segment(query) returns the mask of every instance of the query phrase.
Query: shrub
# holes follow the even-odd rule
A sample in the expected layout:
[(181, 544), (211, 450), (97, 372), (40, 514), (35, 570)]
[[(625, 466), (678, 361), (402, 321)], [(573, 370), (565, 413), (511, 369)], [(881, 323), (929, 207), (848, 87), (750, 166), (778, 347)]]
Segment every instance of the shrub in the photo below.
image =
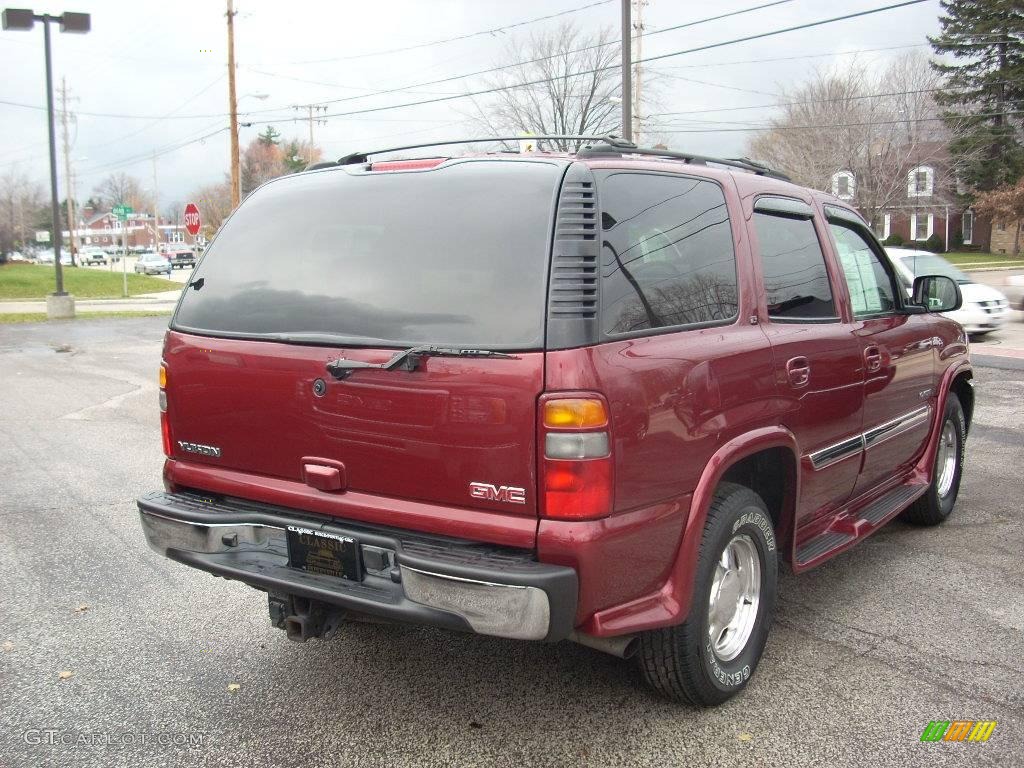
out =
[(944, 251), (944, 245), (941, 238), (937, 234), (933, 233), (925, 242), (924, 246), (926, 249), (935, 253), (939, 253)]
[(904, 239), (899, 235), (894, 233), (884, 240), (882, 244), (888, 246), (898, 247), (904, 245)]

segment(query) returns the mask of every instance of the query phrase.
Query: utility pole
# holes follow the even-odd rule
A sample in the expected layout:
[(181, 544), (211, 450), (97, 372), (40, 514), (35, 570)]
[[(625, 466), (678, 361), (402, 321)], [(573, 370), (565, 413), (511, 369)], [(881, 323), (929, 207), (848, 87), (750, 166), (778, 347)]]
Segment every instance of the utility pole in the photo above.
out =
[(231, 180), (231, 193), (232, 211), (240, 204), (240, 170), (237, 105), (235, 77), (234, 32), (233, 23), (234, 19), (233, 0), (227, 0), (228, 71), (230, 124)]
[(160, 248), (159, 214), (158, 193), (157, 168), (157, 157), (154, 150), (152, 158), (153, 170), (153, 205), (154, 227), (154, 251), (159, 252)]
[(628, 141), (632, 141), (632, 126), (631, 47), (632, 28), (631, 21), (631, 8), (632, 0), (621, 0), (621, 66), (622, 88), (621, 98), (622, 114), (622, 138)]
[(62, 77), (60, 92), (61, 102), (61, 114), (63, 141), (63, 148), (65, 167), (65, 187), (67, 203), (67, 220), (69, 232), (69, 248), (72, 266), (77, 266), (77, 256), (79, 249), (75, 239), (75, 228), (76, 216), (74, 194), (74, 189), (72, 181), (69, 132), (68, 90), (66, 84), (66, 78)]
[(643, 57), (642, 48), (644, 30), (643, 19), (643, 9), (648, 0), (635, 0), (636, 6), (635, 11), (636, 19), (632, 26), (635, 33), (635, 58), (633, 84), (632, 88), (633, 94), (633, 141), (638, 145), (640, 144), (641, 126), (640, 126), (642, 107), (641, 95), (642, 77), (642, 70), (641, 61)]
[(323, 118), (314, 118), (314, 112), (326, 112), (327, 107), (322, 105), (310, 104), (305, 105), (294, 105), (293, 109), (297, 111), (304, 110), (308, 113), (306, 119), (309, 125), (309, 143), (311, 152), (314, 145), (314, 123), (325, 125), (327, 120)]

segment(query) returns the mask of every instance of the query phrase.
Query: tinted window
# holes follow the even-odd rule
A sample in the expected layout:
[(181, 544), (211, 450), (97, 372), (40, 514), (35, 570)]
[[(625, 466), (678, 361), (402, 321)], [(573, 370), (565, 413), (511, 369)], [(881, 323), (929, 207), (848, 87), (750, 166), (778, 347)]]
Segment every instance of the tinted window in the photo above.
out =
[(853, 312), (855, 317), (891, 312), (895, 310), (895, 287), (891, 276), (867, 242), (856, 230), (840, 224), (832, 223), (830, 229), (849, 290)]
[(244, 202), (205, 253), (191, 280), (203, 281), (199, 290), (187, 290), (172, 325), (203, 332), (254, 335), (324, 335), (338, 338), (338, 343), (397, 346), (425, 343), (492, 348), (539, 348), (543, 343), (549, 246), (555, 194), (562, 168), (555, 164), (532, 162), (473, 161), (428, 171), (368, 174), (343, 169), (294, 175), (263, 187)]
[(829, 319), (837, 317), (823, 254), (811, 219), (755, 213), (754, 218), (761, 254), (769, 314), (771, 317), (785, 319)]
[(712, 182), (682, 177), (618, 173), (603, 179), (598, 193), (602, 214), (602, 323), (606, 333), (622, 333), (660, 327), (729, 320), (737, 315), (737, 281), (731, 229), (722, 190)]

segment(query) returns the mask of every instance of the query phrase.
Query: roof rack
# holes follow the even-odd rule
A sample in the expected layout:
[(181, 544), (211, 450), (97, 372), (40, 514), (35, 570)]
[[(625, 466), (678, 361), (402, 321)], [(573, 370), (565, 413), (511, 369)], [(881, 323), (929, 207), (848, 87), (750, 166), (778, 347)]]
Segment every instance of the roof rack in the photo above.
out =
[(320, 162), (310, 166), (305, 170), (315, 170), (328, 167), (366, 164), (371, 155), (407, 150), (477, 143), (512, 142), (527, 140), (538, 142), (557, 140), (570, 140), (591, 143), (577, 150), (576, 156), (580, 158), (631, 155), (677, 159), (693, 165), (718, 165), (742, 169), (753, 173), (786, 181), (791, 180), (788, 176), (747, 158), (717, 158), (663, 149), (642, 148), (613, 134), (600, 136), (586, 135), (567, 135), (558, 134), (554, 135), (473, 138), (407, 145), (349, 154), (335, 161)]
[(572, 135), (550, 135), (530, 136), (519, 135), (521, 136), (473, 138), (416, 144), (381, 149), (365, 152), (352, 153), (341, 158), (335, 163), (321, 163), (316, 165), (323, 167), (330, 165), (349, 165), (366, 163), (371, 155), (382, 154), (390, 152), (440, 146), (447, 146), (476, 143), (517, 142), (526, 140), (538, 142), (550, 140), (604, 141), (606, 137), (598, 136)]
[(604, 137), (601, 145), (581, 148), (576, 154), (577, 157), (594, 157), (630, 155), (637, 155), (684, 160), (687, 164), (700, 165), (719, 165), (737, 168), (761, 175), (786, 181), (792, 181), (788, 176), (747, 158), (717, 158), (663, 149), (643, 148), (614, 136)]

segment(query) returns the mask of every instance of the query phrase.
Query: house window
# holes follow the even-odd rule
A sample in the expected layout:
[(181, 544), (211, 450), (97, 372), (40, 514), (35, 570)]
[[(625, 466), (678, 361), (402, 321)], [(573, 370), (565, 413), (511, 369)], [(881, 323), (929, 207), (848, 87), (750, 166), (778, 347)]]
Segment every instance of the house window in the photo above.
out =
[(882, 239), (889, 239), (891, 232), (891, 214), (884, 214), (883, 219), (883, 224)]
[(921, 166), (911, 170), (908, 175), (908, 197), (928, 197), (933, 195), (934, 189), (934, 171), (931, 167), (925, 166)]
[(963, 212), (962, 223), (962, 239), (964, 244), (968, 245), (972, 244), (973, 236), (973, 220), (974, 216), (973, 211), (967, 211)]
[(933, 214), (912, 214), (910, 227), (912, 239), (916, 241), (922, 241), (926, 240), (933, 234), (934, 218)]
[(845, 171), (840, 171), (833, 175), (832, 180), (832, 191), (833, 195), (841, 199), (852, 199), (855, 194), (855, 178), (852, 173)]

